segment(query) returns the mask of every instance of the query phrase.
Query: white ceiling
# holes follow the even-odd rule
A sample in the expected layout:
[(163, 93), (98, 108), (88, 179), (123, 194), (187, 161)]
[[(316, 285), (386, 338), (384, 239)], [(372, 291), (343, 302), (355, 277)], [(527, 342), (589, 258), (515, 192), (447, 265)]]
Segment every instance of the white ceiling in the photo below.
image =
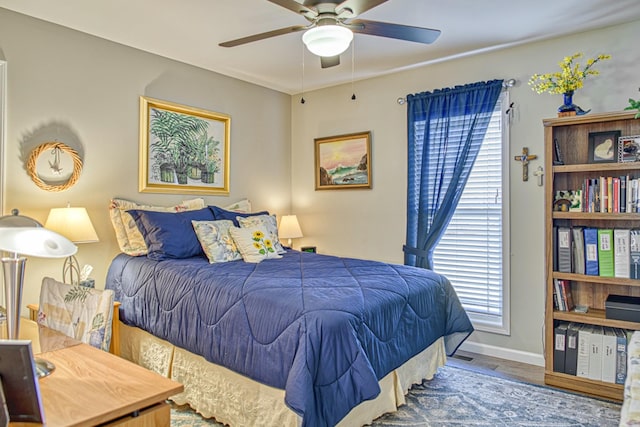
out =
[(0, 6), (5, 8), (126, 45), (290, 94), (320, 88), (384, 74), (435, 61), (608, 26), (640, 19), (640, 0), (390, 0), (358, 16), (363, 19), (439, 29), (443, 32), (434, 44), (429, 45), (359, 34), (355, 35), (354, 46), (342, 55), (341, 65), (325, 69), (320, 68), (319, 59), (303, 49), (301, 31), (231, 48), (218, 47), (218, 43), (250, 35), (295, 25), (306, 25), (307, 21), (289, 10), (264, 0), (0, 0)]

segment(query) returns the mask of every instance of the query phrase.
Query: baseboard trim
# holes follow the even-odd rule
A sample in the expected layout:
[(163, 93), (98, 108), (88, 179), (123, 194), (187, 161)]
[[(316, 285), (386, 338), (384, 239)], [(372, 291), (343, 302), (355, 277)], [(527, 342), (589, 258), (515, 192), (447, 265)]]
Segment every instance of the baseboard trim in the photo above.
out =
[(460, 347), (461, 350), (483, 355), (529, 364), (544, 367), (544, 355), (499, 347), (466, 340)]

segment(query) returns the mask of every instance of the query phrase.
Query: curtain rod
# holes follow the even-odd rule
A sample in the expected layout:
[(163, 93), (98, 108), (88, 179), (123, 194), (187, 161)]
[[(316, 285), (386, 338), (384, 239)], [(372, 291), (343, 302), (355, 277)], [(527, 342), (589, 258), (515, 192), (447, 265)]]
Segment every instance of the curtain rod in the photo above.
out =
[[(502, 84), (503, 89), (507, 89), (513, 87), (517, 83), (516, 79), (510, 78), (512, 79), (504, 80)], [(402, 105), (406, 103), (406, 98), (402, 97), (401, 97), (397, 99), (397, 104)]]

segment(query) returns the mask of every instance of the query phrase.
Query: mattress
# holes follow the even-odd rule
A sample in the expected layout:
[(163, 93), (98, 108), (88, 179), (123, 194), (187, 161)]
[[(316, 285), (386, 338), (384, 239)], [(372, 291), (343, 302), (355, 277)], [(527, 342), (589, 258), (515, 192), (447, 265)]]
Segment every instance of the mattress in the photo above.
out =
[(211, 264), (204, 258), (157, 261), (120, 254), (113, 261), (108, 272), (106, 288), (114, 290), (121, 305), (121, 318), (124, 323), (137, 327), (203, 358), (268, 386), (285, 390), (285, 404), (301, 417), (303, 426), (333, 426), (358, 404), (379, 396), (381, 379), (442, 337), (448, 354), (452, 354), (473, 329), (448, 279), (431, 271), (412, 267), (293, 251), (289, 251), (280, 259), (268, 259), (256, 264), (239, 261)]

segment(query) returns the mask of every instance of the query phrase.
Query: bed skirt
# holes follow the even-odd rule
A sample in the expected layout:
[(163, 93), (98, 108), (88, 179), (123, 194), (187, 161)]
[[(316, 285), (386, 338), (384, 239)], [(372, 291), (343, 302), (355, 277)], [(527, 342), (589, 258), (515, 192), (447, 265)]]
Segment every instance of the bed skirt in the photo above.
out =
[[(128, 326), (120, 323), (121, 356), (184, 385), (184, 392), (170, 398), (178, 405), (188, 404), (205, 418), (215, 418), (218, 422), (232, 426), (298, 427), (301, 423), (301, 418), (284, 404), (285, 391), (265, 385), (225, 368), (207, 361), (201, 357), (154, 336), (138, 328)], [(435, 343), (380, 380), (381, 393), (373, 400), (362, 402), (340, 421), (337, 427), (358, 427), (369, 423), (383, 414), (396, 411), (399, 406), (405, 403), (405, 395), (413, 384), (419, 383), (424, 379), (431, 379), (439, 367), (445, 365), (446, 357), (443, 338), (439, 338)]]

